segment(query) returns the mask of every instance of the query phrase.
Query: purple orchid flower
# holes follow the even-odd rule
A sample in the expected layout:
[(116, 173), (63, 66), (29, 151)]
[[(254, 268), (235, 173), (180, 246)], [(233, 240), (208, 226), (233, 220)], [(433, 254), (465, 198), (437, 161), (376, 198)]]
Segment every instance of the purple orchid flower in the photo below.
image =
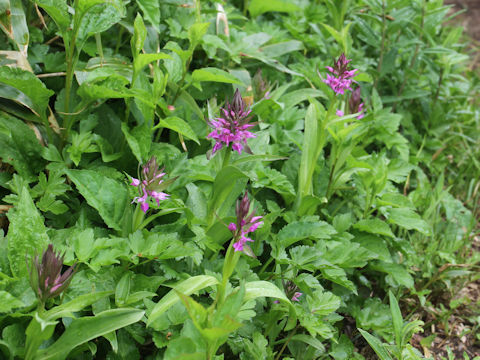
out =
[(224, 146), (228, 146), (231, 144), (233, 150), (237, 151), (240, 155), (243, 149), (248, 153), (252, 153), (247, 144), (247, 139), (257, 137), (253, 133), (247, 130), (256, 125), (253, 123), (249, 123), (251, 111), (245, 103), (238, 89), (235, 92), (232, 103), (227, 102), (225, 108), (221, 109), (223, 113), (224, 117), (220, 117), (210, 121), (209, 125), (214, 129), (211, 133), (207, 135), (207, 138), (216, 140), (216, 142), (212, 150), (212, 155)]
[(237, 201), (236, 206), (237, 223), (229, 223), (228, 228), (234, 235), (234, 239), (236, 240), (233, 245), (235, 251), (244, 251), (247, 246), (248, 248), (247, 242), (254, 242), (251, 238), (247, 237), (248, 234), (253, 232), (259, 228), (263, 223), (261, 220), (263, 216), (255, 216), (255, 210), (249, 213), (250, 207), (250, 201), (248, 196), (246, 191), (241, 201)]
[(348, 70), (348, 64), (352, 61), (346, 58), (343, 52), (338, 59), (334, 61), (333, 67), (328, 66), (326, 67), (333, 75), (327, 73), (327, 79), (323, 81), (332, 88), (336, 94), (344, 94), (344, 90), (352, 90), (351, 87), (353, 81), (352, 78), (357, 75), (354, 74), (358, 71), (358, 69)]
[[(159, 169), (156, 158), (152, 157), (146, 164), (142, 166), (141, 175), (141, 180), (134, 178), (132, 178), (130, 185), (137, 187), (140, 195), (134, 198), (133, 202), (139, 203), (143, 212), (146, 213), (150, 207), (149, 202), (149, 197), (153, 198), (159, 206), (160, 201), (167, 199), (170, 196), (162, 191), (167, 185), (162, 178), (166, 175), (163, 171), (163, 169)], [(175, 179), (167, 181), (170, 182)]]

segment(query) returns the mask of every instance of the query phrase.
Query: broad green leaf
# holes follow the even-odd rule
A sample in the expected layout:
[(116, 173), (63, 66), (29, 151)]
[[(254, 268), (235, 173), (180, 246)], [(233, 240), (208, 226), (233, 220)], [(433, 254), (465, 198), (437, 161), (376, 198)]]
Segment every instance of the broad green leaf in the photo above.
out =
[(99, 292), (91, 293), (81, 295), (76, 297), (72, 300), (66, 303), (56, 306), (50, 310), (45, 313), (45, 318), (50, 321), (55, 320), (61, 317), (73, 317), (72, 313), (78, 312), (98, 301), (104, 298), (113, 294), (113, 291), (103, 291)]
[(281, 12), (293, 12), (301, 10), (299, 7), (290, 1), (284, 0), (251, 0), (249, 4), (248, 9), (252, 17), (255, 17), (262, 14), (266, 12), (276, 11)]
[(0, 112), (0, 157), (4, 163), (11, 164), (18, 173), (23, 178), (28, 181), (32, 181), (36, 180), (36, 175), (41, 171), (45, 164), (42, 158), (42, 153), (43, 149), (31, 128), (22, 121), (5, 113)]
[(0, 82), (17, 89), (30, 99), (32, 103), (32, 111), (41, 118), (46, 119), (46, 109), (48, 105), (49, 98), (53, 95), (53, 91), (46, 88), (46, 86), (32, 73), (23, 69), (4, 66), (0, 66)]
[(31, 258), (36, 254), (40, 255), (48, 246), (49, 240), (44, 224), (44, 220), (36, 208), (30, 195), (27, 189), (23, 188), (20, 193), (18, 201), (14, 208), (8, 212), (8, 217), (10, 222), (9, 229), (7, 236), (8, 244), (8, 256), (12, 273), (16, 277), (29, 277), (28, 273), (26, 260), (26, 256), (30, 264)]
[(317, 290), (311, 296), (307, 296), (307, 300), (310, 306), (311, 312), (319, 316), (324, 316), (330, 314), (340, 307), (341, 303), (341, 299), (337, 296), (330, 292), (323, 291)]
[(304, 101), (318, 97), (326, 98), (326, 95), (322, 91), (315, 89), (311, 89), (307, 88), (293, 91), (286, 94), (281, 97), (278, 101), (284, 103), (286, 109), (290, 108)]
[(383, 221), (379, 219), (375, 218), (376, 219), (367, 219), (361, 220), (354, 225), (354, 228), (358, 229), (358, 230), (374, 234), (378, 234), (394, 238), (395, 237), (388, 224)]
[(196, 46), (201, 40), (208, 30), (210, 23), (196, 23), (189, 27), (188, 31), (188, 35), (190, 42), (190, 46), (191, 48), (195, 48)]
[(84, 43), (88, 37), (94, 34), (103, 32), (107, 30), (113, 25), (120, 21), (125, 16), (126, 10), (122, 0), (111, 0), (107, 1), (93, 0), (79, 0), (77, 10), (80, 23), (78, 30), (77, 41), (79, 47), (82, 48)]
[(393, 263), (388, 263), (380, 261), (375, 262), (369, 265), (371, 269), (387, 273), (396, 281), (400, 284), (410, 289), (414, 287), (414, 280), (405, 267), (399, 264)]
[(165, 59), (171, 59), (171, 56), (167, 54), (161, 53), (156, 53), (154, 54), (138, 54), (135, 59), (134, 62), (134, 73), (137, 73), (150, 63), (158, 60)]
[(172, 290), (163, 297), (154, 307), (148, 317), (147, 326), (148, 326), (162, 315), (166, 311), (177, 302), (181, 299), (177, 296), (177, 292), (181, 293), (185, 295), (190, 295), (195, 292), (204, 288), (218, 284), (218, 281), (215, 277), (206, 275), (200, 275), (198, 276), (191, 277), (181, 282), (174, 286)]
[(24, 303), (20, 300), (13, 296), (8, 292), (6, 291), (0, 290), (0, 313), (9, 313), (11, 310), (24, 306)]
[(75, 254), (79, 261), (86, 262), (91, 256), (94, 250), (94, 232), (92, 228), (88, 228), (84, 230), (73, 235), (73, 243)]
[(129, 208), (130, 201), (127, 190), (123, 184), (96, 171), (88, 170), (66, 170), (67, 175), (75, 184), (81, 195), (85, 198), (89, 205), (95, 208), (108, 226), (116, 230), (121, 230), (124, 214)]
[(288, 224), (281, 229), (278, 234), (278, 239), (284, 247), (288, 247), (296, 242), (307, 238), (322, 239), (328, 239), (337, 232), (331, 225), (323, 221), (296, 221)]
[(200, 144), (197, 136), (194, 131), (189, 124), (182, 119), (173, 115), (172, 117), (168, 117), (164, 119), (161, 119), (157, 127), (162, 127), (170, 129), (194, 141), (198, 144)]
[(297, 320), (296, 312), (294, 306), (284, 293), (277, 286), (270, 282), (266, 281), (253, 281), (245, 284), (245, 295), (243, 300), (245, 304), (247, 301), (261, 297), (267, 297), (276, 298), (286, 302), (289, 307), (289, 318), (287, 324), (285, 328), (286, 331), (293, 328), (296, 324)]
[(236, 160), (231, 164), (236, 166), (242, 164), (250, 162), (267, 161), (287, 160), (289, 158), (285, 157), (276, 155), (264, 154), (259, 154), (257, 155), (251, 155), (245, 156), (237, 160)]
[(161, 16), (160, 8), (160, 4), (158, 0), (136, 0), (136, 2), (140, 8), (146, 20), (151, 24), (159, 31), (160, 20)]
[(43, 8), (52, 19), (57, 25), (61, 33), (66, 34), (67, 29), (70, 25), (70, 17), (68, 13), (68, 6), (66, 0), (36, 0), (35, 2), (42, 8)]
[(392, 223), (402, 227), (408, 230), (416, 230), (426, 235), (430, 235), (431, 232), (430, 227), (414, 210), (406, 208), (393, 208), (389, 210), (388, 222)]
[(261, 48), (262, 55), (266, 56), (270, 58), (274, 58), (294, 51), (303, 50), (304, 48), (303, 43), (297, 40), (287, 41), (273, 44), (271, 45), (267, 45)]
[(121, 309), (106, 310), (95, 316), (78, 318), (73, 320), (72, 322), (56, 342), (47, 348), (38, 351), (36, 359), (41, 360), (46, 360), (50, 359), (55, 360), (65, 359), (73, 349), (80, 345), (98, 337), (109, 333), (118, 329), (140, 321), (144, 314), (142, 310), (125, 308)]
[(192, 76), (193, 80), (199, 82), (216, 82), (236, 84), (243, 85), (239, 79), (225, 71), (217, 68), (204, 68), (198, 69), (193, 71)]
[(280, 290), (277, 286), (270, 282), (266, 281), (252, 281), (254, 282), (249, 282), (245, 284), (245, 291), (244, 302), (260, 297), (268, 297), (277, 298), (285, 301), (290, 304), (290, 300), (287, 297), (284, 292)]
[(367, 341), (372, 348), (378, 356), (379, 356), (380, 360), (393, 360), (391, 356), (389, 354), (384, 344), (377, 338), (373, 336), (367, 332), (359, 328), (358, 330), (359, 330), (362, 335)]
[[(232, 191), (233, 191), (235, 186), (238, 179), (246, 178), (245, 174), (237, 168), (233, 166), (226, 166), (218, 173), (215, 179), (213, 187), (213, 193), (208, 206), (208, 215), (211, 222), (215, 217), (217, 211), (226, 201)], [(219, 213), (218, 216), (222, 216)]]
[(124, 135), (134, 155), (139, 163), (143, 163), (147, 161), (147, 159), (150, 149), (152, 133), (152, 129), (149, 124), (146, 122), (129, 131), (127, 123), (122, 123), (121, 128)]

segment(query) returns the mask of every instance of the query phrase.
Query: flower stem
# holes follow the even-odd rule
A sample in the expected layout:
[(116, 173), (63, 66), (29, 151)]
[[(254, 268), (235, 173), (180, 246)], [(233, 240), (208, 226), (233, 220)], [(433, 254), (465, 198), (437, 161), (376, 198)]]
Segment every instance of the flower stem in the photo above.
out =
[(226, 149), (225, 152), (222, 165), (222, 169), (228, 166), (232, 150), (232, 148), (230, 144)]

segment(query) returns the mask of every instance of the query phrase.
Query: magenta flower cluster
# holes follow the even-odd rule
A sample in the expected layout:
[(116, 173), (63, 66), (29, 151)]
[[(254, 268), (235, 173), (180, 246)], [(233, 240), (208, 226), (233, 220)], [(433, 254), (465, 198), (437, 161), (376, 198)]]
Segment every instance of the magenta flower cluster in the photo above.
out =
[(348, 70), (348, 65), (352, 60), (347, 59), (343, 53), (338, 59), (334, 61), (333, 67), (327, 66), (326, 68), (333, 74), (327, 74), (327, 79), (323, 81), (332, 88), (336, 94), (344, 94), (344, 90), (352, 90), (351, 87), (353, 81), (352, 78), (357, 75), (354, 74), (358, 71), (358, 69)]
[(247, 129), (256, 125), (248, 123), (250, 119), (249, 115), (251, 111), (245, 103), (238, 89), (235, 92), (232, 103), (227, 102), (225, 108), (221, 109), (224, 117), (219, 117), (209, 122), (210, 126), (214, 129), (211, 133), (207, 135), (207, 138), (216, 140), (216, 142), (212, 150), (212, 154), (219, 150), (225, 146), (230, 146), (240, 154), (244, 148), (247, 153), (251, 153), (251, 152), (247, 144), (247, 139), (257, 137)]
[(228, 228), (234, 235), (235, 243), (234, 241), (233, 248), (237, 251), (243, 251), (246, 246), (247, 242), (254, 242), (251, 238), (247, 237), (248, 234), (253, 232), (264, 223), (261, 220), (263, 216), (255, 216), (255, 209), (249, 214), (250, 205), (250, 201), (246, 191), (241, 201), (237, 201), (236, 207), (237, 223), (230, 223)]
[(137, 187), (140, 195), (134, 198), (133, 202), (139, 203), (143, 212), (146, 213), (150, 207), (149, 202), (149, 197), (153, 198), (159, 206), (160, 201), (166, 199), (170, 196), (162, 191), (165, 187), (162, 178), (166, 175), (163, 171), (161, 168), (160, 170), (155, 157), (152, 157), (146, 164), (142, 166), (141, 173), (141, 180), (134, 178), (133, 177), (130, 185)]

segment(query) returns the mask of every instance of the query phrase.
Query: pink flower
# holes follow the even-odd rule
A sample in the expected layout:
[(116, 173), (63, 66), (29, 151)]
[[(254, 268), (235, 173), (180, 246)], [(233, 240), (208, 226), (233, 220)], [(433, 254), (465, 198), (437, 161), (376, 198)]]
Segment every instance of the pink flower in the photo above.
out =
[(259, 227), (264, 223), (261, 220), (263, 216), (255, 216), (255, 209), (249, 214), (250, 208), (250, 201), (248, 198), (246, 191), (241, 201), (237, 201), (236, 207), (237, 223), (229, 223), (228, 229), (233, 233), (236, 240), (233, 245), (235, 251), (243, 251), (245, 246), (246, 246), (247, 242), (254, 242), (251, 238), (245, 236), (255, 231)]
[(352, 90), (351, 87), (353, 81), (352, 78), (357, 75), (354, 74), (358, 71), (358, 69), (348, 70), (348, 64), (352, 61), (347, 59), (343, 53), (334, 63), (333, 67), (327, 66), (327, 70), (333, 74), (327, 74), (327, 79), (323, 81), (327, 84), (333, 89), (336, 94), (344, 94), (344, 90)]
[(300, 292), (295, 292), (291, 299), (293, 301), (299, 302), (297, 301), (299, 301), (299, 297), (303, 294)]
[(252, 153), (247, 144), (247, 139), (257, 137), (252, 133), (248, 129), (256, 125), (254, 124), (249, 124), (250, 117), (247, 116), (252, 112), (247, 107), (238, 89), (237, 88), (232, 103), (226, 103), (226, 108), (222, 108), (223, 116), (212, 120), (211, 119), (209, 124), (214, 130), (206, 136), (207, 138), (216, 140), (216, 142), (212, 150), (212, 154), (219, 150), (224, 146), (232, 145), (232, 149), (240, 154), (244, 148), (247, 153)]
[(336, 115), (340, 117), (344, 116), (344, 112), (341, 110), (339, 108), (336, 112)]
[(139, 203), (143, 212), (146, 213), (150, 207), (149, 202), (150, 197), (156, 201), (158, 206), (161, 201), (167, 199), (169, 195), (161, 191), (166, 187), (163, 183), (162, 177), (166, 175), (158, 166), (155, 157), (152, 157), (146, 164), (142, 166), (141, 175), (142, 181), (133, 177), (130, 185), (138, 188), (140, 196), (135, 197), (132, 202)]

